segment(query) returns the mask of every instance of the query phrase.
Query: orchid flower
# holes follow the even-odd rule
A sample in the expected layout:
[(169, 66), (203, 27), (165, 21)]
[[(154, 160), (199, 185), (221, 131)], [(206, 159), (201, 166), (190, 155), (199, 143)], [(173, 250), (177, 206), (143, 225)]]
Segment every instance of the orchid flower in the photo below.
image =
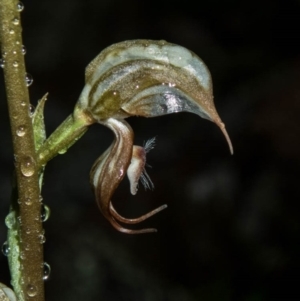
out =
[(97, 122), (106, 126), (113, 131), (115, 138), (112, 144), (95, 162), (90, 172), (91, 183), (94, 190), (97, 203), (105, 218), (119, 231), (129, 234), (155, 232), (157, 229), (148, 229), (134, 230), (126, 228), (119, 223), (132, 224), (141, 222), (168, 206), (164, 205), (144, 215), (134, 219), (123, 218), (114, 208), (111, 200), (114, 192), (127, 173), (130, 183), (132, 194), (136, 194), (139, 178), (149, 189), (153, 185), (145, 170), (146, 154), (154, 145), (141, 147), (133, 145), (134, 136), (132, 128), (124, 119), (131, 116), (155, 117), (184, 111), (196, 114), (215, 123), (222, 131), (228, 143), (231, 153), (233, 153), (232, 145), (224, 124), (221, 120), (214, 106), (210, 72), (202, 60), (192, 52), (180, 46), (161, 41), (139, 40), (133, 40), (112, 45), (101, 52), (86, 68), (86, 83), (76, 106), (76, 112), (80, 112), (88, 116), (92, 123)]

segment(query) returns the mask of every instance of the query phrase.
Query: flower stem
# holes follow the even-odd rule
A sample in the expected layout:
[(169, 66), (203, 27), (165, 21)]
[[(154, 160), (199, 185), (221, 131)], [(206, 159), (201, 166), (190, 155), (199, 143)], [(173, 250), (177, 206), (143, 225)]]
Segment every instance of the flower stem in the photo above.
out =
[[(20, 268), (15, 270), (13, 266), (10, 266), (12, 281), (18, 301), (28, 300), (37, 301), (44, 301), (43, 266), (43, 246), (41, 243), (41, 237), (43, 233), (41, 217), (41, 209), (39, 183), (39, 177), (31, 117), (29, 115), (29, 95), (25, 79), (26, 73), (25, 68), (24, 57), (22, 53), (22, 41), (20, 19), (17, 0), (0, 0), (0, 31), (2, 58), (5, 60), (4, 74), (9, 113), (12, 135), (14, 156), (15, 160), (15, 169), (18, 203), (15, 220), (17, 232), (16, 239), (9, 239), (8, 241), (10, 250), (19, 249), (19, 260)], [(10, 261), (9, 264), (14, 266), (14, 261)]]
[(72, 146), (87, 130), (90, 123), (89, 118), (83, 114), (77, 114), (76, 109), (75, 112), (66, 118), (66, 119), (50, 136), (44, 143), (41, 147), (38, 152), (38, 160), (37, 162), (40, 169), (47, 164), (46, 163), (58, 154), (64, 154), (70, 146)]

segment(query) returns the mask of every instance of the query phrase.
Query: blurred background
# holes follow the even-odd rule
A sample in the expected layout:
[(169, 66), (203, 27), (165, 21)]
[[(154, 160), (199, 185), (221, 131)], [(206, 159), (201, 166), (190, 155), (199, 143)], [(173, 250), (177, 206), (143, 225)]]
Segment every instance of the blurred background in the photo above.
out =
[[(300, 141), (300, 1), (293, 0), (213, 1), (177, 1), (98, 0), (24, 1), (25, 8), (22, 14), (23, 40), (27, 50), (26, 58), (27, 70), (35, 80), (30, 89), (31, 101), (34, 106), (45, 93), (49, 92), (45, 115), (48, 135), (72, 112), (84, 84), (84, 68), (103, 49), (113, 43), (131, 39), (164, 39), (190, 49), (203, 59), (212, 73), (216, 107), (226, 126), (233, 143), (235, 154), (231, 156), (222, 133), (214, 124), (191, 114), (184, 113), (150, 119), (132, 117), (128, 121), (135, 131), (135, 143), (140, 145), (149, 138), (157, 136), (157, 146), (148, 154), (148, 172), (155, 186), (155, 190), (145, 192), (142, 186), (136, 196), (130, 196), (128, 179), (124, 179), (113, 199), (116, 209), (125, 217), (136, 217), (163, 204), (169, 204), (167, 209), (135, 228), (156, 227), (159, 233), (132, 236), (119, 233), (105, 220), (98, 210), (89, 182), (89, 172), (94, 161), (113, 141), (113, 134), (101, 125), (94, 125), (80, 141), (70, 149), (66, 155), (57, 157), (47, 165), (43, 190), (44, 203), (51, 208), (51, 216), (44, 225), (46, 233), (45, 260), (50, 264), (52, 271), (46, 286), (47, 300), (169, 301), (222, 300), (256, 301), (265, 300), (300, 300), (299, 283), (300, 226), (299, 183)], [(8, 212), (13, 161), (13, 156), (2, 71), (1, 73), (0, 130), (1, 134), (0, 161), (0, 241), (7, 239), (4, 218)], [(0, 255), (0, 282), (9, 283), (7, 259)]]

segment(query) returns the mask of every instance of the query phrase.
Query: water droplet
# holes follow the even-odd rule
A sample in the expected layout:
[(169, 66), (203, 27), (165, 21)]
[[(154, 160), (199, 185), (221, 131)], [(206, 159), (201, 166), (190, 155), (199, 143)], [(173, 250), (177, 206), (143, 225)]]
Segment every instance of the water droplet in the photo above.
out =
[(43, 222), (47, 221), (49, 218), (51, 212), (49, 207), (47, 205), (43, 205), (41, 211), (41, 218)]
[(16, 41), (16, 45), (19, 45), (20, 43), (20, 41)]
[(67, 152), (67, 148), (62, 148), (64, 149), (61, 149), (57, 152), (60, 154), (65, 154)]
[(46, 242), (46, 238), (44, 234), (40, 234), (39, 237), (40, 244), (42, 244)]
[(22, 12), (24, 10), (24, 6), (22, 2), (18, 2), (17, 6), (17, 10), (18, 12)]
[(19, 223), (21, 224), (22, 223), (21, 218), (21, 216), (18, 216), (17, 218)]
[(33, 79), (31, 75), (28, 73), (26, 73), (25, 79), (27, 87), (31, 85), (33, 83)]
[(35, 108), (31, 103), (29, 106), (29, 116), (32, 117), (34, 113), (35, 109)]
[(21, 106), (26, 106), (26, 102), (25, 101), (21, 101)]
[(51, 268), (49, 264), (45, 262), (44, 262), (43, 267), (44, 271), (43, 274), (43, 278), (44, 282), (46, 279), (47, 281), (49, 277), (51, 272)]
[(26, 47), (23, 45), (22, 44), (21, 52), (24, 56), (26, 53)]
[(15, 212), (11, 211), (13, 212), (11, 212), (7, 215), (5, 219), (5, 223), (8, 229), (12, 229), (15, 224), (16, 221), (15, 216)]
[(5, 61), (2, 57), (0, 60), (0, 67), (3, 68), (5, 67)]
[(139, 89), (139, 85), (136, 85), (136, 89)]
[(7, 241), (5, 241), (2, 246), (2, 252), (4, 256), (8, 256), (10, 251), (9, 245), (8, 245)]
[(9, 29), (9, 33), (12, 34), (16, 33), (15, 32), (13, 29)]
[(5, 58), (7, 54), (7, 52), (5, 50), (2, 54), (3, 58)]
[(28, 284), (26, 288), (26, 292), (29, 297), (33, 297), (37, 295), (37, 288), (36, 286), (32, 284)]
[(22, 137), (26, 134), (26, 127), (22, 125), (18, 127), (16, 132), (17, 136)]
[(18, 25), (20, 23), (18, 18), (15, 17), (12, 21), (12, 22), (14, 25)]
[(20, 254), (20, 257), (23, 261), (25, 258), (25, 252), (23, 250)]
[(43, 200), (43, 198), (40, 194), (39, 198), (39, 202), (42, 202)]
[(21, 173), (25, 176), (28, 177), (32, 176), (35, 172), (35, 168), (36, 164), (33, 158), (29, 156), (26, 156), (22, 158), (20, 166)]
[(26, 234), (30, 234), (31, 232), (30, 228), (26, 228)]
[(19, 66), (18, 61), (14, 61), (13, 64), (14, 67), (18, 67)]
[(25, 204), (29, 206), (32, 204), (32, 199), (28, 197), (28, 198), (25, 199)]
[(15, 56), (17, 53), (17, 51), (14, 50), (13, 53)]

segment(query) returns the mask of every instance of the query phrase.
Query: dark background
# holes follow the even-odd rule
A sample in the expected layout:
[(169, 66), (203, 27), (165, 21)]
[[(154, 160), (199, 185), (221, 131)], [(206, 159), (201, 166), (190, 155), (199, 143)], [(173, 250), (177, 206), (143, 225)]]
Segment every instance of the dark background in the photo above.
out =
[[(283, 0), (239, 1), (165, 1), (56, 0), (48, 1), (24, 1), (25, 7), (22, 18), (27, 69), (35, 81), (30, 88), (31, 100), (34, 107), (45, 92), (50, 92), (45, 113), (47, 132), (51, 133), (71, 112), (84, 84), (84, 67), (105, 47), (120, 41), (139, 38), (162, 39), (184, 46), (198, 54), (207, 64), (212, 74), (216, 107), (226, 126), (234, 145), (235, 155), (230, 157), (225, 140), (216, 125), (191, 114), (184, 113), (150, 119), (132, 118), (128, 120), (135, 132), (135, 143), (141, 145), (143, 141), (157, 135), (157, 145), (147, 158), (152, 168), (148, 170), (156, 189), (147, 193), (141, 188), (136, 197), (130, 196), (128, 179), (124, 180), (113, 199), (115, 206), (121, 214), (127, 217), (135, 217), (165, 203), (169, 206), (167, 210), (137, 226), (141, 228), (147, 226), (158, 227), (159, 233), (132, 236), (119, 233), (104, 219), (97, 208), (89, 182), (89, 171), (94, 161), (112, 143), (113, 135), (109, 130), (99, 125), (93, 126), (84, 137), (63, 156), (57, 157), (47, 165), (43, 190), (44, 201), (51, 209), (51, 217), (46, 223), (45, 260), (51, 265), (52, 273), (46, 284), (47, 300), (65, 301), (70, 300), (141, 300), (145, 301), (176, 300), (234, 300), (249, 301), (272, 300), (300, 300), (299, 284), (300, 224), (299, 220), (300, 104), (300, 1)], [(1, 78), (0, 125), (0, 219), (4, 220), (9, 206), (11, 173), (13, 168), (13, 155), (4, 89)], [(7, 260), (3, 255), (0, 259), (1, 282), (9, 283)], [(6, 229), (3, 221), (0, 226), (0, 241), (5, 242)]]

